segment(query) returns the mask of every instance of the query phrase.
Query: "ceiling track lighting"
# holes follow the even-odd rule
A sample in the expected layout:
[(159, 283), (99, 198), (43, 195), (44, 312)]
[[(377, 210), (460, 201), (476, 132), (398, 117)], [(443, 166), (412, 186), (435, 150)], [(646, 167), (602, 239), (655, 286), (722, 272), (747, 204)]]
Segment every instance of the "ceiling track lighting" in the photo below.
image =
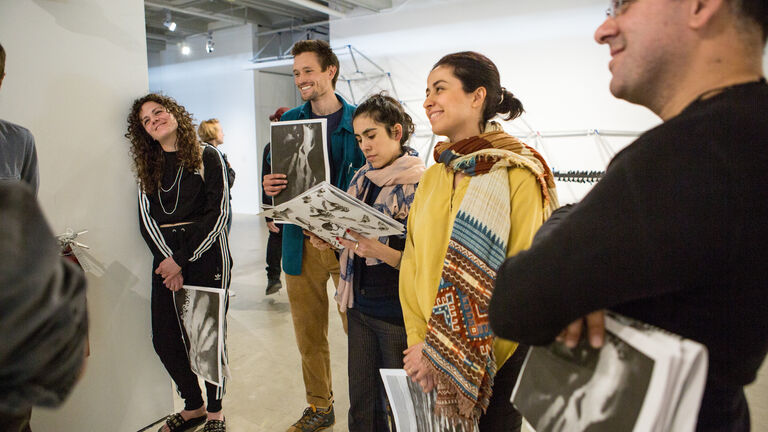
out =
[(213, 53), (215, 48), (215, 44), (213, 40), (212, 32), (208, 32), (208, 38), (205, 45), (205, 49), (207, 53)]
[(169, 31), (173, 32), (176, 30), (177, 24), (172, 20), (171, 13), (170, 11), (166, 11), (165, 20), (164, 18), (163, 24)]

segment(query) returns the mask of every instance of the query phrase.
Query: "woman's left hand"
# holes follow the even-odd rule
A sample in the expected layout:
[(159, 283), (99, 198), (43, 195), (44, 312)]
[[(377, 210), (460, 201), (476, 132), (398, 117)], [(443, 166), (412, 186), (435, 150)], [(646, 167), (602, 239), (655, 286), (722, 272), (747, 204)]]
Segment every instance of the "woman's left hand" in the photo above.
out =
[(181, 268), (174, 260), (172, 256), (169, 256), (162, 261), (159, 265), (155, 271), (155, 273), (166, 279), (177, 274), (181, 272)]
[(374, 258), (381, 259), (381, 252), (383, 244), (379, 242), (377, 238), (367, 238), (360, 234), (352, 230), (348, 229), (347, 232), (355, 240), (351, 240), (339, 237), (337, 239), (341, 245), (350, 250), (357, 255), (364, 258)]
[(167, 288), (174, 292), (179, 291), (183, 286), (183, 277), (180, 271), (175, 275), (169, 277), (164, 280), (164, 283)]
[(427, 361), (423, 356), (424, 341), (406, 349), (403, 353), (405, 354), (404, 361), (404, 369), (413, 382), (419, 383), (424, 393), (428, 393), (435, 387), (435, 383), (433, 374), (427, 363)]

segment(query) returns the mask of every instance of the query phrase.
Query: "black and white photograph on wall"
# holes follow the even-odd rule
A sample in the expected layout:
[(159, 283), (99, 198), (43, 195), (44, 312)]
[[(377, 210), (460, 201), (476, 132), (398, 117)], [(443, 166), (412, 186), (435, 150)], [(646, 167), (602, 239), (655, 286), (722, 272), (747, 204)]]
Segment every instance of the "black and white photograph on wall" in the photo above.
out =
[(189, 356), (191, 369), (197, 375), (207, 381), (222, 387), (224, 377), (227, 373), (224, 333), (225, 295), (225, 290), (214, 288), (185, 285), (182, 289), (174, 293), (174, 302), (181, 326), (185, 343)]
[(272, 173), (278, 173), (287, 175), (287, 187), (277, 195), (273, 197), (273, 204), (277, 206), (294, 198), (320, 182), (331, 180), (328, 156), (326, 132), (327, 124), (326, 119), (302, 120), (278, 122), (271, 123), (271, 138), (270, 145)]
[[(512, 395), (512, 402), (537, 432), (584, 431), (596, 432), (623, 431), (664, 431), (693, 430), (693, 425), (681, 427), (691, 422), (675, 422), (675, 416), (691, 416), (695, 419), (698, 412), (698, 403), (694, 413), (677, 413), (671, 408), (682, 405), (673, 397), (675, 386), (682, 390), (682, 383), (704, 378), (706, 374), (693, 380), (680, 373), (691, 365), (685, 366), (683, 356), (673, 354), (681, 349), (680, 343), (667, 335), (663, 341), (616, 322), (609, 315), (606, 319), (605, 345), (599, 349), (592, 348), (584, 338), (573, 350), (558, 341), (544, 347), (534, 347), (530, 350)], [(690, 390), (701, 398), (701, 393), (694, 384)]]

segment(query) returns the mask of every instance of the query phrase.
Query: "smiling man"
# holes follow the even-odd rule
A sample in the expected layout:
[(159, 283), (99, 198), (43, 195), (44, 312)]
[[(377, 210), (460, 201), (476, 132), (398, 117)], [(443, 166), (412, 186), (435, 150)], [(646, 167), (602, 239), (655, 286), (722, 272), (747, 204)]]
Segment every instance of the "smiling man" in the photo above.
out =
[[(298, 347), (302, 360), (302, 368), (308, 406), (300, 419), (288, 430), (292, 432), (306, 432), (326, 429), (335, 423), (329, 348), (327, 337), (328, 329), (328, 305), (327, 282), (330, 277), (338, 287), (339, 271), (339, 262), (332, 250), (319, 250), (313, 246), (297, 225), (285, 225), (283, 236), (282, 257), (290, 306)], [(294, 81), (305, 103), (283, 114), (280, 121), (323, 118), (327, 120), (327, 140), (331, 177), (331, 183), (343, 190), (347, 190), (351, 178), (365, 160), (356, 142), (352, 125), (352, 118), (355, 108), (334, 92), (339, 72), (339, 61), (327, 42), (316, 40), (304, 40), (296, 43), (292, 49)], [(274, 197), (286, 188), (287, 181), (285, 173), (275, 173), (264, 176), (263, 183), (264, 193)], [(346, 316), (342, 314), (342, 321), (346, 332)]]
[(768, 26), (768, 4), (762, 0), (612, 0), (606, 21), (597, 29), (594, 39), (610, 48), (611, 91), (616, 97), (647, 107), (665, 121), (643, 135), (614, 158), (601, 182), (566, 215), (560, 214), (542, 227), (532, 248), (506, 261), (501, 267), (497, 283), (506, 289), (496, 289), (490, 305), (490, 322), (498, 336), (540, 346), (557, 338), (574, 347), (586, 320), (589, 340), (595, 346), (603, 345), (603, 308), (608, 308), (700, 342), (708, 348), (710, 358), (707, 381), (698, 417), (698, 431), (747, 431), (751, 426), (743, 386), (753, 381), (767, 351), (768, 305), (763, 270), (768, 264), (766, 215), (768, 211), (768, 154), (764, 149), (768, 138), (768, 88), (761, 69)]

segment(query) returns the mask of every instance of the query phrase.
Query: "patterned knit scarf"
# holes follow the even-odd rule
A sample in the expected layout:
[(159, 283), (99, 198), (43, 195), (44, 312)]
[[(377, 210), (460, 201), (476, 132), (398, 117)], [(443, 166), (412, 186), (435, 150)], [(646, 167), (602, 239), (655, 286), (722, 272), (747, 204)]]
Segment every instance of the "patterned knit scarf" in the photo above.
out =
[(508, 169), (522, 167), (531, 171), (540, 183), (544, 206), (544, 220), (557, 207), (557, 199), (553, 176), (543, 159), (537, 152), (504, 132), (497, 123), (489, 123), (484, 134), (453, 143), (439, 143), (435, 150), (435, 159), (452, 170), (472, 176), (453, 225), (436, 298), (428, 324), (423, 354), (437, 378), (437, 400), (434, 413), (448, 420), (451, 424), (464, 426), (465, 430), (472, 430), (480, 416), (488, 408), (496, 367), (493, 346), (494, 337), (488, 322), (488, 307), (496, 277), (496, 272), (506, 256), (510, 225), (510, 198)]
[[(347, 192), (359, 199), (364, 200), (372, 183), (382, 188), (374, 202), (373, 207), (379, 211), (395, 219), (403, 221), (407, 219), (417, 185), (426, 168), (416, 151), (406, 146), (406, 153), (387, 166), (375, 170), (369, 163), (360, 168), (351, 181)], [(354, 252), (345, 248), (340, 255), (340, 278), (335, 297), (341, 312), (353, 307), (354, 299), (352, 285), (354, 278)], [(382, 263), (377, 258), (366, 258), (366, 265), (370, 266)], [(388, 244), (389, 240), (388, 236), (378, 238), (381, 243)]]

